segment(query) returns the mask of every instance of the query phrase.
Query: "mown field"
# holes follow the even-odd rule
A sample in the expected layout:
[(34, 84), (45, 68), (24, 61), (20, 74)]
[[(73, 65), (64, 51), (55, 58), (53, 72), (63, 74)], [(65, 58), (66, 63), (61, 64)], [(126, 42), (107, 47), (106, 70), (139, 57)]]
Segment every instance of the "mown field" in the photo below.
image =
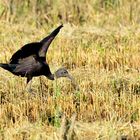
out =
[(59, 67), (66, 67), (76, 80), (79, 90), (74, 88), (68, 79), (62, 78), (52, 82), (45, 77), (38, 77), (33, 79), (32, 90), (32, 94), (25, 91), (27, 79), (15, 76), (1, 68), (0, 69), (0, 140), (88, 140), (92, 140), (96, 139), (105, 140), (136, 140), (140, 139), (140, 13), (140, 0), (73, 0), (69, 1), (63, 0), (37, 0), (33, 1), (29, 0), (0, 0), (0, 63), (8, 62), (14, 52), (27, 43), (39, 41), (46, 36), (58, 26), (63, 23), (64, 26), (49, 48), (46, 59), (50, 66), (52, 72), (56, 71)]

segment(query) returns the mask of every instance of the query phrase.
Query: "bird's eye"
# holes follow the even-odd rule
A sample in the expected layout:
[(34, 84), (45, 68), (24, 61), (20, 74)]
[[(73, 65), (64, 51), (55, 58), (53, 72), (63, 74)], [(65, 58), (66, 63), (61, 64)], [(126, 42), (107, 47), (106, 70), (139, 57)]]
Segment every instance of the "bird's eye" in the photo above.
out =
[(66, 71), (62, 72), (65, 74), (68, 72)]

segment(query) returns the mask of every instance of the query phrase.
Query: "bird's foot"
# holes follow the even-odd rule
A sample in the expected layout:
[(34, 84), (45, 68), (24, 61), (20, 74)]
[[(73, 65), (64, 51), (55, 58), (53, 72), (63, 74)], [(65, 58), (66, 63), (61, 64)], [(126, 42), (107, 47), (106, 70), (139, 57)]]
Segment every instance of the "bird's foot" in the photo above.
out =
[(33, 93), (33, 89), (30, 88), (26, 90), (28, 91), (26, 92)]
[(32, 94), (33, 93), (33, 89), (31, 88), (27, 88), (26, 87), (25, 92)]

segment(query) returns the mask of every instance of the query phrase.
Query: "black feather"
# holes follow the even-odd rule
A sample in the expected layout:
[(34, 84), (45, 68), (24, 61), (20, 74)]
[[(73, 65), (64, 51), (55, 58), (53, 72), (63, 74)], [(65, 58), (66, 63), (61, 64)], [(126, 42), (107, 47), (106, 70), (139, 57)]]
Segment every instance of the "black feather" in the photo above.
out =
[(54, 80), (54, 76), (51, 72), (49, 66), (46, 62), (45, 59), (46, 61), (45, 57), (49, 46), (55, 37), (59, 32), (63, 25), (61, 25), (55, 29), (52, 33), (39, 42), (30, 43), (25, 45), (19, 50), (15, 53), (13, 55), (10, 60), (9, 64), (0, 64), (0, 68), (1, 67), (5, 69), (18, 76), (27, 77), (28, 80), (26, 81), (28, 82), (33, 78), (31, 77), (43, 75), (47, 76), (50, 80)]

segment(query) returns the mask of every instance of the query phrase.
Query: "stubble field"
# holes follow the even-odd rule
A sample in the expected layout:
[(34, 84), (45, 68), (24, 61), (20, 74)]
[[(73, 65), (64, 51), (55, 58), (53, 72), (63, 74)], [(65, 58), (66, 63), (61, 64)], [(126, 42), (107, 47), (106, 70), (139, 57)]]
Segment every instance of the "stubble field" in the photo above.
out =
[(76, 80), (79, 90), (74, 88), (68, 79), (63, 78), (53, 81), (51, 81), (44, 77), (33, 78), (32, 88), (33, 92), (29, 93), (25, 91), (26, 85), (26, 79), (12, 75), (12, 74), (0, 68), (0, 139), (5, 140), (18, 140), (22, 139), (37, 140), (59, 140), (63, 139), (68, 140), (87, 140), (99, 139), (103, 140), (136, 139), (140, 139), (140, 23), (140, 1), (114, 0), (114, 2), (110, 0), (99, 1), (85, 0), (72, 0), (68, 2), (67, 0), (54, 1), (36, 0), (35, 2), (24, 0), (6, 1), (0, 1), (0, 63), (8, 62), (14, 52), (15, 52), (25, 44), (38, 41), (49, 34), (54, 29), (62, 23), (64, 26), (49, 48), (46, 59), (50, 66), (52, 73), (60, 67), (66, 67)]

